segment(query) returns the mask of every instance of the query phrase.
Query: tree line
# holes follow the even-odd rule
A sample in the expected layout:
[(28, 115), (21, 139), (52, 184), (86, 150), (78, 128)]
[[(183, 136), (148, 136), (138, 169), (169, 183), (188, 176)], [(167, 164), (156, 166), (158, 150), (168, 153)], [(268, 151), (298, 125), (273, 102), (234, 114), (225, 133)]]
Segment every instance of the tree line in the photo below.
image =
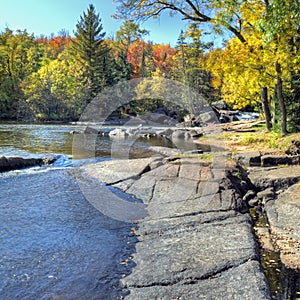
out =
[[(118, 6), (116, 17), (124, 20), (123, 24), (113, 37), (106, 37), (100, 17), (92, 4), (82, 15), (76, 26), (75, 38), (62, 31), (58, 36), (36, 38), (25, 30), (14, 33), (9, 28), (0, 34), (0, 119), (47, 121), (54, 120), (66, 121), (77, 120), (86, 105), (100, 92), (106, 87), (127, 79), (144, 77), (173, 79), (191, 86), (210, 102), (221, 99), (235, 109), (251, 108), (262, 112), (266, 120), (267, 130), (280, 126), (282, 135), (293, 129), (298, 130), (300, 125), (300, 78), (299, 74), (300, 56), (300, 29), (299, 25), (300, 9), (299, 1), (261, 0), (197, 1), (185, 0), (165, 1), (117, 0)], [(147, 39), (148, 31), (140, 29), (138, 22), (149, 17), (158, 17), (168, 10), (171, 15), (180, 14), (187, 25), (186, 30), (181, 32), (175, 47), (163, 44), (155, 44)], [(226, 31), (229, 37), (222, 48), (214, 48), (212, 43), (203, 42), (207, 29), (222, 36)], [(138, 111), (144, 111), (141, 106)]]
[[(208, 88), (214, 90), (210, 85), (210, 74), (198, 69), (198, 63), (194, 59), (194, 50), (192, 45), (184, 44), (184, 37), (176, 50), (169, 45), (159, 44), (144, 41), (149, 32), (141, 29), (134, 21), (125, 21), (113, 38), (106, 37), (101, 19), (94, 6), (90, 5), (80, 18), (76, 26), (75, 36), (71, 37), (68, 33), (63, 31), (57, 36), (36, 38), (25, 30), (14, 32), (7, 27), (0, 35), (0, 119), (5, 120), (38, 121), (72, 121), (77, 120), (88, 103), (107, 86), (112, 86), (120, 81), (143, 77), (161, 77), (179, 80), (183, 80), (189, 70), (193, 74), (189, 76), (193, 78), (198, 71)], [(205, 51), (199, 46), (199, 56)], [(139, 112), (143, 112), (143, 107), (138, 107)]]
[(222, 98), (227, 102), (238, 108), (249, 106), (261, 108), (266, 120), (266, 126), (268, 130), (280, 124), (282, 135), (286, 134), (289, 128), (299, 130), (300, 124), (300, 78), (299, 74), (300, 46), (300, 29), (299, 25), (300, 11), (300, 2), (291, 0), (229, 0), (225, 1), (213, 0), (171, 0), (160, 1), (152, 0), (117, 0), (118, 6), (116, 17), (128, 17), (140, 20), (151, 17), (158, 17), (165, 12), (169, 12), (171, 16), (176, 14), (181, 15), (184, 21), (202, 28), (208, 28), (221, 35), (225, 32), (231, 36), (222, 49), (212, 49), (201, 66), (213, 74), (214, 87), (218, 89)]

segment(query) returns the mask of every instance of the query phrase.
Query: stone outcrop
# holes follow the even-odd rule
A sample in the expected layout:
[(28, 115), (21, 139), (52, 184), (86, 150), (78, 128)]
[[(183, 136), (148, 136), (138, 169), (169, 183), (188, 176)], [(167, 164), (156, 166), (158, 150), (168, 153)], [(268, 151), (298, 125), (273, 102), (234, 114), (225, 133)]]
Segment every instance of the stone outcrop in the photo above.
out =
[(300, 270), (300, 225), (299, 221), (300, 217), (300, 187), (299, 183), (300, 177), (300, 166), (287, 166), (278, 168), (269, 168), (252, 170), (248, 176), (257, 189), (257, 193), (255, 197), (256, 201), (255, 205), (261, 206), (266, 215), (268, 226), (264, 235), (267, 235), (272, 243), (275, 250), (279, 251), (281, 260), (287, 269), (295, 269)]
[(143, 201), (147, 206), (147, 216), (143, 219), (139, 220), (133, 229), (133, 233), (138, 239), (134, 256), (127, 259), (135, 265), (131, 274), (123, 276), (122, 282), (127, 294), (126, 299), (264, 299), (271, 299), (267, 283), (259, 264), (258, 251), (252, 231), (252, 223), (243, 199), (249, 183), (242, 169), (236, 166), (225, 166), (220, 158), (215, 162), (198, 158), (164, 159), (160, 157), (155, 157), (147, 159), (107, 161), (84, 167), (84, 171), (90, 176), (106, 182), (110, 185), (120, 188), (127, 193)]
[(242, 165), (243, 164), (248, 167), (255, 167), (259, 166), (264, 167), (278, 166), (285, 165), (299, 165), (300, 163), (300, 155), (289, 155), (266, 153), (262, 153), (259, 151), (252, 151), (254, 152), (249, 152), (241, 154), (236, 155), (236, 157), (239, 161)]
[(268, 188), (273, 188), (275, 192), (281, 191), (286, 189), (300, 180), (300, 166), (285, 166), (287, 167), (275, 168), (265, 168), (261, 169), (261, 168), (251, 170), (250, 175), (249, 173), (249, 178), (253, 184), (257, 187), (258, 191), (264, 190)]

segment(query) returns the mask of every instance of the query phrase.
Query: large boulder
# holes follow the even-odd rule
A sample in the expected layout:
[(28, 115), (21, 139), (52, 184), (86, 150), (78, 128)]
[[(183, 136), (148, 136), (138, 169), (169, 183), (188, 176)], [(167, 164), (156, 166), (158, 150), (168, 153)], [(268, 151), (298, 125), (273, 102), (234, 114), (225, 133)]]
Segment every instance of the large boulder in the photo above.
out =
[(173, 130), (169, 128), (161, 131), (157, 131), (156, 134), (158, 136), (164, 137), (167, 138), (171, 138), (172, 134), (173, 134), (174, 130)]
[(213, 111), (208, 111), (200, 114), (197, 118), (198, 121), (199, 119), (199, 123), (201, 123), (205, 125), (212, 124), (220, 123), (219, 122), (219, 120), (215, 112)]
[(89, 126), (85, 128), (84, 133), (85, 134), (98, 134), (99, 132), (99, 130), (95, 128), (91, 127), (90, 128)]

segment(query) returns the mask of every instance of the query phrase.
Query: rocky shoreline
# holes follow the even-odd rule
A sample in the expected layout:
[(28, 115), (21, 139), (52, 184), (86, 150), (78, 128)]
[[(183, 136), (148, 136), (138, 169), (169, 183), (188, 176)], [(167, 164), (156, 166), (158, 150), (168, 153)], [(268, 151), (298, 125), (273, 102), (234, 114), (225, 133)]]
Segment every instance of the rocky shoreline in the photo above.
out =
[[(300, 265), (299, 228), (300, 207), (299, 192), (300, 166), (266, 168), (262, 167), (244, 167), (256, 155), (250, 154), (246, 157), (235, 159), (224, 153), (214, 153), (214, 159), (191, 153), (188, 157), (173, 156), (167, 151), (160, 151), (157, 155), (149, 159), (123, 160), (107, 161), (84, 167), (83, 171), (89, 176), (107, 184), (121, 189), (133, 197), (142, 200), (147, 207), (147, 216), (137, 221), (132, 233), (137, 237), (136, 252), (127, 260), (136, 266), (123, 276), (122, 284), (127, 294), (126, 299), (241, 299), (272, 299), (272, 295), (265, 275), (260, 264), (259, 249), (253, 229), (253, 221), (248, 213), (251, 207), (266, 212), (269, 225), (268, 233), (269, 241), (279, 253), (285, 268), (294, 270), (298, 275)], [(298, 278), (289, 292), (293, 295), (299, 288)]]
[(84, 171), (90, 176), (113, 185), (142, 200), (147, 204), (148, 216), (138, 221), (133, 233), (137, 236), (136, 253), (127, 259), (133, 261), (136, 266), (132, 269), (132, 273), (122, 279), (123, 287), (128, 293), (126, 299), (199, 299), (215, 298), (252, 299), (271, 299), (267, 282), (260, 266), (257, 246), (253, 235), (251, 221), (243, 196), (246, 192), (245, 187), (246, 181), (238, 179), (244, 176), (243, 170), (236, 165), (230, 165), (211, 168), (211, 162), (194, 157), (171, 160), (161, 157), (156, 157), (151, 160), (140, 159), (126, 162), (127, 168), (120, 168), (124, 161), (108, 161), (94, 165), (85, 167)]
[[(105, 182), (107, 186), (120, 189), (133, 199), (130, 216), (136, 217), (127, 221), (136, 223), (132, 229), (131, 236), (138, 240), (134, 253), (129, 254), (121, 263), (124, 272), (122, 276), (122, 287), (127, 299), (228, 299), (290, 299), (286, 295), (296, 298), (300, 290), (300, 200), (299, 196), (300, 162), (299, 148), (296, 141), (286, 155), (259, 151), (234, 155), (226, 151), (219, 140), (205, 137), (196, 142), (209, 146), (213, 152), (201, 154), (199, 150), (185, 151), (162, 147), (151, 147), (153, 154), (151, 158), (123, 160), (116, 159), (83, 166), (81, 171), (98, 182)], [(31, 159), (14, 157), (0, 157), (0, 171), (4, 171), (53, 163), (57, 157)], [(280, 258), (276, 271), (284, 288), (274, 296), (270, 275), (263, 268), (261, 253), (262, 248), (268, 253), (277, 253)], [(197, 134), (203, 135), (203, 129), (195, 132), (176, 128), (155, 131), (156, 135), (173, 140), (179, 139), (184, 143), (192, 143)], [(150, 129), (139, 127), (134, 132), (129, 128), (120, 128), (117, 134), (110, 134), (111, 130), (104, 134), (111, 138), (127, 138), (131, 135), (145, 137), (145, 131)], [(141, 219), (132, 211), (139, 207), (141, 200), (146, 212)], [(257, 225), (256, 220), (264, 216), (264, 226)], [(98, 131), (85, 134), (100, 134)], [(119, 212), (126, 214), (120, 206)], [(107, 210), (112, 209), (108, 202)]]

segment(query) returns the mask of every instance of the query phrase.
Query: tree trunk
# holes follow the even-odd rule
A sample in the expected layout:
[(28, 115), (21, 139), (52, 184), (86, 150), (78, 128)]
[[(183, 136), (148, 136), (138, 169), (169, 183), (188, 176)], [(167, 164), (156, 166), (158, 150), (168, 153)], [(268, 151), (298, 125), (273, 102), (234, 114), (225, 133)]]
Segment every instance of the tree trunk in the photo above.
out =
[(274, 94), (272, 98), (274, 100), (271, 103), (271, 110), (272, 120), (272, 124), (276, 124), (277, 122), (277, 96), (276, 89), (276, 85), (275, 83), (274, 90)]
[(282, 135), (286, 135), (288, 133), (287, 128), (287, 116), (286, 107), (283, 95), (282, 86), (281, 70), (281, 66), (279, 62), (277, 61), (276, 60), (276, 64), (277, 82), (276, 86), (277, 98), (278, 98), (281, 115), (281, 131)]
[(262, 108), (265, 116), (266, 126), (267, 130), (270, 131), (272, 127), (271, 119), (271, 115), (270, 110), (268, 99), (268, 88), (266, 87), (262, 87), (261, 92), (261, 98)]

